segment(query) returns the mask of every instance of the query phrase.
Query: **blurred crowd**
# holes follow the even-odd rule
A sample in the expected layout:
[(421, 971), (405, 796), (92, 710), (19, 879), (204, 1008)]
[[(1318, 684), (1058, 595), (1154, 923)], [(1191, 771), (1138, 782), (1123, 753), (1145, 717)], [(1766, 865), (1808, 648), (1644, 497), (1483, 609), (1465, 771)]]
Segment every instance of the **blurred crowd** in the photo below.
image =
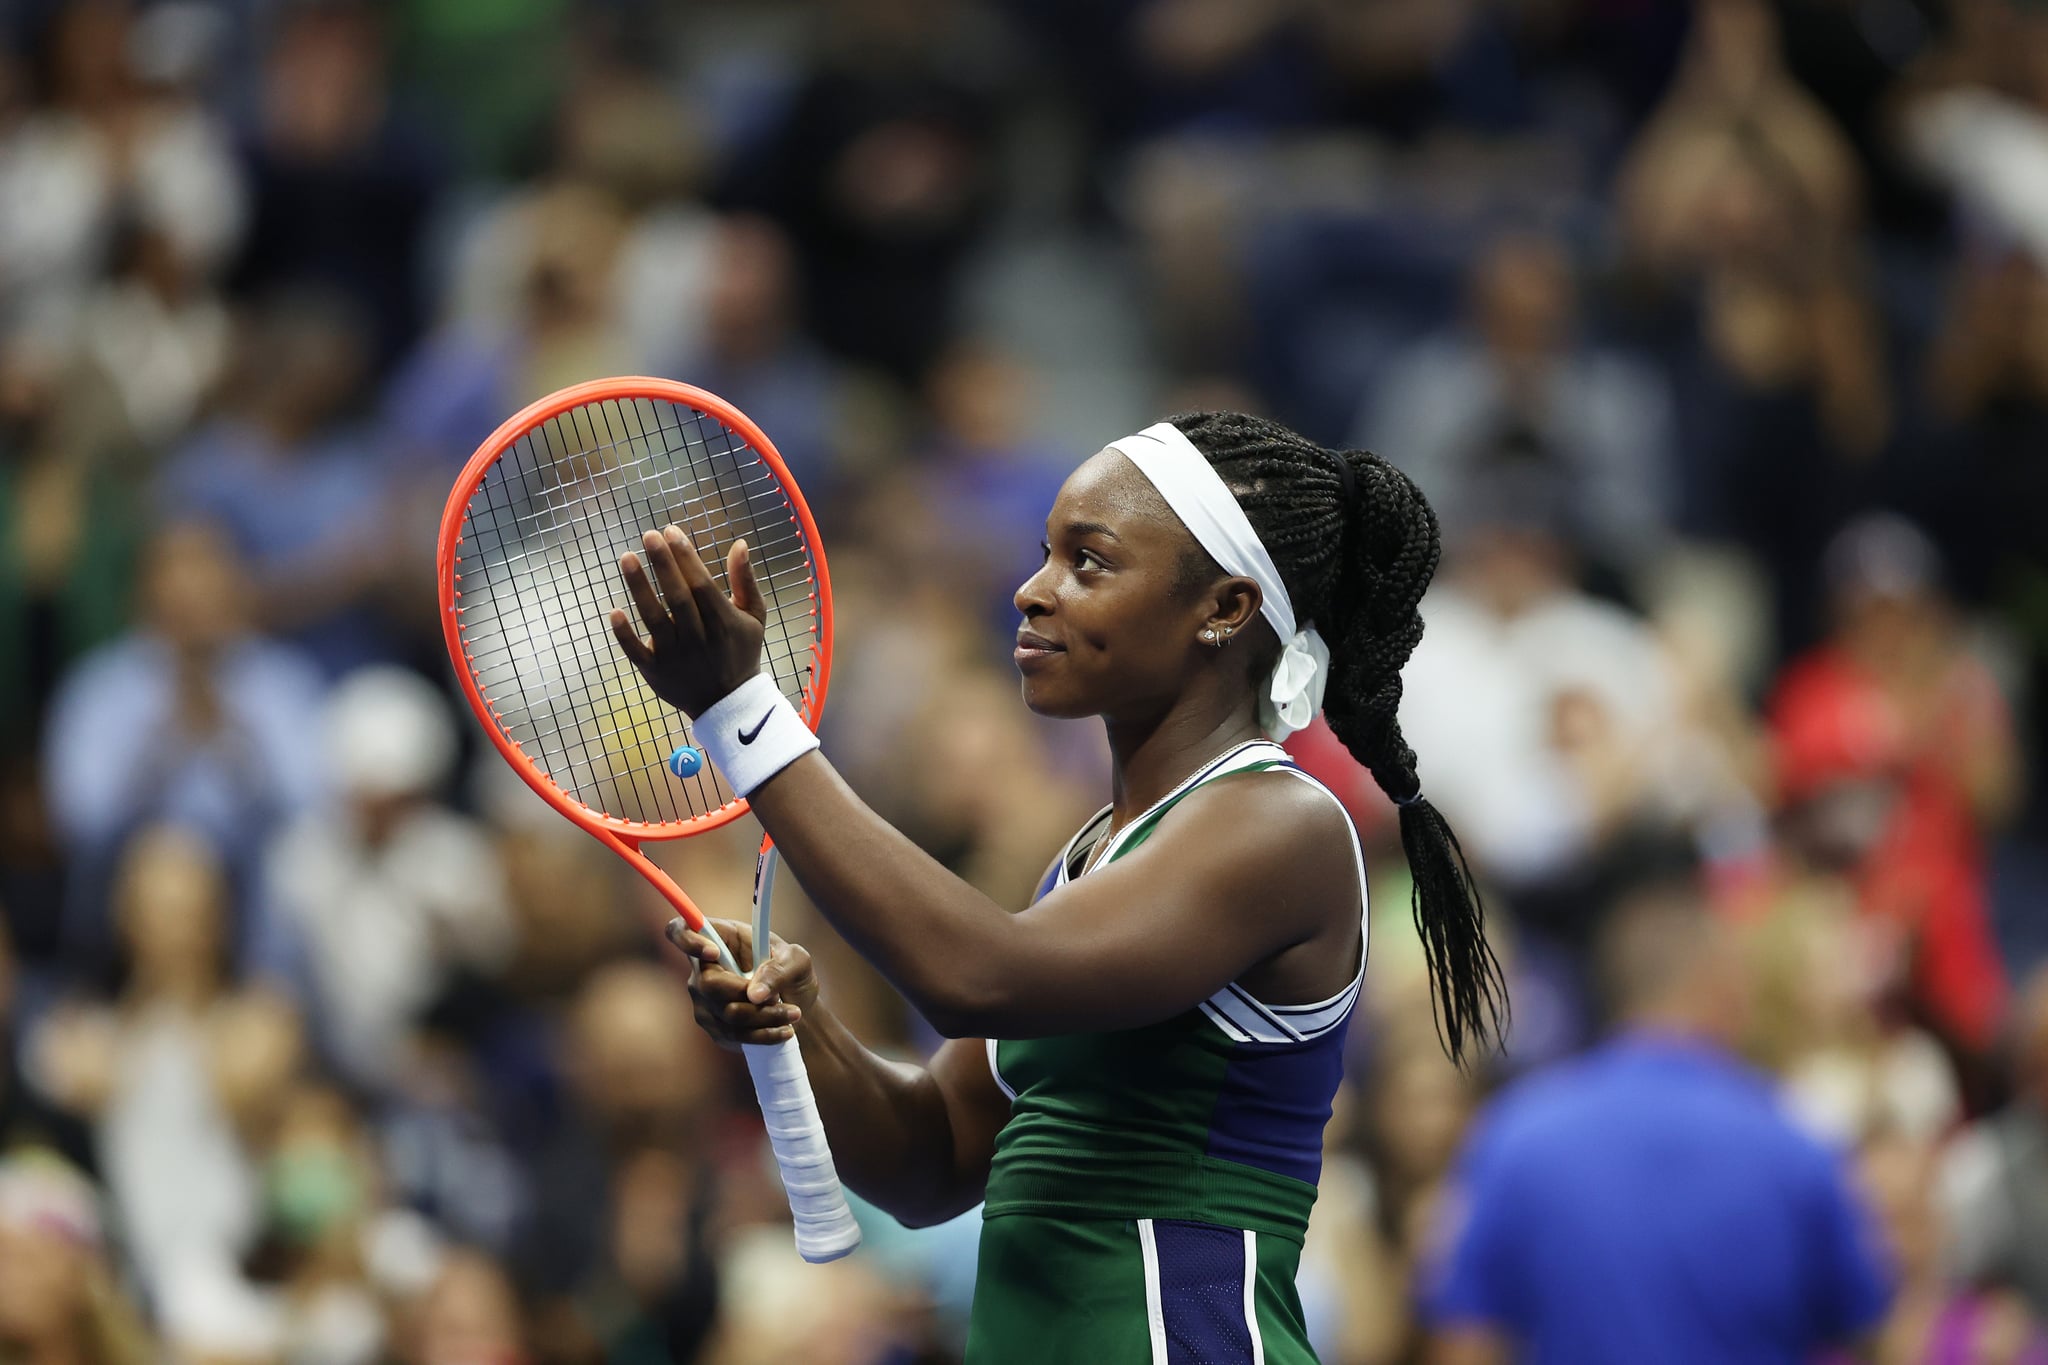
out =
[[(770, 433), (808, 493), (831, 551), (841, 631), (826, 745), (861, 794), (953, 870), (1012, 905), (1106, 788), (1099, 735), (1030, 718), (1008, 671), (1011, 599), (1063, 474), (1105, 441), (1178, 409), (1244, 407), (1400, 463), (1441, 511), (1446, 551), (1402, 713), (1428, 791), (1464, 839), (1514, 991), (1508, 1051), (1465, 1074), (1441, 1059), (1389, 810), (1325, 729), (1293, 744), (1351, 807), (1374, 865), (1373, 960), (1301, 1282), (1311, 1333), (1330, 1365), (1422, 1361), (1453, 1162), (1495, 1093), (1565, 1067), (1615, 1022), (1598, 970), (1618, 903), (1680, 876), (1736, 945), (1723, 1037), (1855, 1176), (1894, 1278), (1875, 1358), (1899, 1364), (2048, 1360), (2048, 254), (2048, 12), (2019, 0), (13, 0), (0, 7), (0, 1360), (50, 1365), (455, 1365), (942, 1361), (956, 1358), (972, 1279), (974, 1220), (912, 1234), (870, 1217), (868, 1252), (823, 1270), (797, 1267), (742, 1066), (691, 1028), (683, 984), (644, 931), (652, 893), (513, 781), (454, 702), (434, 609), (432, 532), (453, 473), (502, 417), (551, 388), (608, 373), (664, 373), (722, 393)], [(836, 1009), (876, 1046), (915, 1057), (934, 1037), (792, 894), (783, 932), (811, 944)], [(739, 827), (661, 853), (701, 903), (738, 916), (748, 900), (753, 840)]]

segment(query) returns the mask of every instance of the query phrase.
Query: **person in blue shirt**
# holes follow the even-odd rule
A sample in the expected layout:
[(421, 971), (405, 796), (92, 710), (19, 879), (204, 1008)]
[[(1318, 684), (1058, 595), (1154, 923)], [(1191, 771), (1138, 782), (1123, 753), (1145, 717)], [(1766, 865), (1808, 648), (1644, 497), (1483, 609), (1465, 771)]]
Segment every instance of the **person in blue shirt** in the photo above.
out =
[(117, 948), (107, 899), (118, 852), (134, 831), (155, 823), (173, 824), (205, 838), (247, 885), (270, 832), (312, 808), (326, 794), (327, 778), (315, 744), (325, 683), (310, 657), (250, 629), (248, 605), (252, 576), (221, 529), (205, 522), (172, 522), (159, 529), (145, 549), (138, 587), (142, 611), (134, 629), (85, 655), (57, 684), (44, 736), (43, 767), (50, 817), (71, 866), (62, 931), (66, 966), (85, 973), (112, 967)]
[(1619, 1031), (1606, 1045), (1511, 1088), (1478, 1123), (1457, 1165), (1421, 1287), (1435, 1365), (1798, 1365), (1824, 1347), (1857, 1343), (1876, 1327), (1889, 1305), (1890, 1271), (1838, 1158), (1795, 1126), (1777, 1105), (1768, 1079), (1739, 1061), (1731, 1049), (1746, 1016), (1746, 976), (1728, 932), (1689, 893), (1661, 887), (1626, 904), (1605, 936), (1601, 966)]

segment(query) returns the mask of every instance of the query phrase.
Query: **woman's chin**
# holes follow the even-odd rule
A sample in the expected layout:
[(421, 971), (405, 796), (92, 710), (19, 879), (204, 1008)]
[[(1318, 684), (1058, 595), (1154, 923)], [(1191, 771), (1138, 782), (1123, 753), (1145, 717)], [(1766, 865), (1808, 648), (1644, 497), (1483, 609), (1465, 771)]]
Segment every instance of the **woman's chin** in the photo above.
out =
[(1079, 719), (1097, 714), (1093, 708), (1076, 704), (1074, 699), (1026, 674), (1021, 681), (1022, 700), (1034, 714), (1051, 719)]

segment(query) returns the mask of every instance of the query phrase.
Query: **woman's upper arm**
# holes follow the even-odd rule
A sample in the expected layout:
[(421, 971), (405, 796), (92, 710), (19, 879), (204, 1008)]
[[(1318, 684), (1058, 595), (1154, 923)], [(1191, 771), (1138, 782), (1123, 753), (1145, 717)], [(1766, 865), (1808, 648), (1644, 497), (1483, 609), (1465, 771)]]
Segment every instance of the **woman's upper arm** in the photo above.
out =
[(1013, 919), (1016, 948), (991, 961), (960, 964), (962, 1007), (953, 1018), (933, 1021), (950, 1033), (1018, 1037), (1145, 1025), (1192, 1007), (1247, 971), (1326, 928), (1333, 886), (1347, 887), (1353, 878), (1351, 846), (1341, 810), (1319, 793), (1299, 782), (1265, 778), (1253, 789), (1246, 779), (1226, 779), (1182, 802), (1175, 817), (1131, 852), (1056, 890)]
[(949, 1218), (972, 1207), (983, 1199), (997, 1135), (1010, 1118), (1011, 1100), (996, 1082), (989, 1062), (987, 1041), (980, 1038), (956, 1038), (943, 1043), (927, 1068), (942, 1097), (952, 1137), (954, 1207), (939, 1211)]

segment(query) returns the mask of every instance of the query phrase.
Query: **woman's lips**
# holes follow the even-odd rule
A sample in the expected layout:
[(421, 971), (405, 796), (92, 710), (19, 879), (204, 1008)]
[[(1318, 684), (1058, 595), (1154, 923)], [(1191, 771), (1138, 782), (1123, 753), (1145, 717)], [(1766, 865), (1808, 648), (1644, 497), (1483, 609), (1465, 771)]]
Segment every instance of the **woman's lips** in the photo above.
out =
[(1021, 629), (1017, 634), (1015, 647), (1013, 651), (1013, 660), (1021, 668), (1042, 662), (1064, 651), (1062, 647), (1034, 632)]

